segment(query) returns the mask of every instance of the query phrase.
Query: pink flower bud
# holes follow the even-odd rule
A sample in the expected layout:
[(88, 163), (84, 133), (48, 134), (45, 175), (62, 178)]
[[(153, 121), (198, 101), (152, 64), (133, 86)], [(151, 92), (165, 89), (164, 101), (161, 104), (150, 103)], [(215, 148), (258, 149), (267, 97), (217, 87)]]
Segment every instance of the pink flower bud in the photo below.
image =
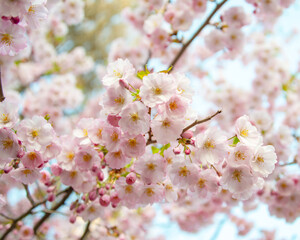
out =
[(106, 193), (106, 189), (104, 188), (100, 188), (98, 192), (100, 196), (102, 196)]
[(84, 201), (86, 201), (86, 195), (84, 195), (80, 198)]
[(75, 215), (71, 215), (69, 219), (69, 222), (73, 224), (76, 222), (76, 216)]
[(107, 118), (107, 120), (109, 123), (110, 124), (115, 127), (119, 127), (118, 123), (121, 118), (120, 116), (116, 115), (109, 114)]
[(110, 199), (112, 204), (116, 204), (116, 205), (121, 201), (119, 197), (118, 196), (117, 192), (112, 192), (110, 196)]
[(99, 200), (100, 205), (104, 207), (107, 207), (110, 203), (110, 196), (108, 195), (103, 195)]
[(100, 169), (97, 174), (97, 177), (99, 181), (103, 181), (104, 179), (104, 174)]
[(126, 177), (126, 183), (130, 185), (134, 184), (136, 180), (136, 174), (133, 172), (129, 173)]
[(181, 134), (182, 137), (186, 139), (191, 139), (193, 136), (193, 132), (189, 130), (188, 130)]
[(95, 165), (93, 165), (91, 170), (92, 170), (93, 173), (97, 173), (99, 169), (99, 167)]
[(115, 208), (119, 205), (117, 203), (111, 203), (112, 208)]
[(186, 150), (185, 148), (185, 153), (186, 155), (190, 155), (191, 151), (188, 147)]
[(62, 170), (58, 164), (55, 163), (51, 165), (51, 170), (54, 176), (60, 176), (62, 172)]
[(99, 156), (102, 160), (104, 157), (104, 153), (103, 152), (99, 152)]
[(79, 213), (80, 213), (84, 211), (85, 209), (85, 205), (81, 204), (77, 207), (76, 212)]
[(129, 89), (129, 87), (128, 82), (123, 79), (120, 79), (119, 81), (119, 85), (124, 88)]
[(48, 198), (47, 198), (49, 202), (53, 202), (55, 199), (55, 195), (52, 193), (51, 192), (48, 196)]
[(71, 210), (72, 212), (73, 208), (74, 210), (77, 205), (77, 201), (73, 202), (72, 203), (70, 206), (70, 212)]
[(90, 192), (89, 195), (89, 199), (90, 201), (94, 201), (97, 197), (97, 192), (98, 191), (94, 190)]
[(20, 18), (18, 16), (16, 17), (11, 17), (10, 21), (14, 24), (18, 24), (20, 22)]
[(4, 169), (4, 173), (7, 174), (11, 171), (13, 167), (11, 166), (6, 166)]
[(176, 155), (180, 154), (181, 151), (179, 147), (177, 147), (173, 149), (174, 154)]

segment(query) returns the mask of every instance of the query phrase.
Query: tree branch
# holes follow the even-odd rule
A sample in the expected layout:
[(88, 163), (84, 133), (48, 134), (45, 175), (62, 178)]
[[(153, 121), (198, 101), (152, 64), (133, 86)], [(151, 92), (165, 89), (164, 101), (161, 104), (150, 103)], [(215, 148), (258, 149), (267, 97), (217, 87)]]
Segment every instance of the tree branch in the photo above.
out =
[[(222, 110), (218, 110), (217, 112), (210, 116), (206, 118), (201, 120), (197, 120), (195, 121), (191, 124), (183, 129), (182, 134), (186, 131), (195, 126), (202, 123), (206, 122), (210, 120), (222, 112)], [(156, 140), (148, 139), (147, 143), (145, 144), (148, 146), (150, 144), (158, 143), (157, 142)]]
[(2, 83), (1, 70), (1, 64), (0, 66), (0, 102), (3, 102), (5, 99), (3, 91)]
[(201, 120), (197, 120), (195, 121), (191, 124), (183, 129), (182, 133), (186, 132), (186, 131), (195, 126), (202, 123), (206, 122), (210, 120), (222, 112), (222, 110), (218, 110), (217, 112), (210, 116), (206, 118)]
[(34, 233), (36, 234), (39, 228), (52, 214), (55, 211), (62, 206), (69, 197), (73, 191), (72, 187), (69, 187), (66, 191), (66, 195), (56, 204), (51, 208), (51, 212), (46, 212), (44, 216), (35, 224), (34, 229)]
[(32, 205), (33, 207), (35, 204), (35, 203), (31, 195), (29, 190), (28, 185), (24, 184), (23, 185), (25, 189), (27, 198), (30, 202)]
[[(0, 240), (4, 240), (8, 235), (8, 234), (16, 228), (18, 222), (29, 215), (33, 213), (31, 212), (37, 207), (41, 205), (46, 203), (47, 201), (47, 199), (44, 200), (34, 204), (31, 208), (26, 211), (26, 212), (15, 219), (13, 221), (9, 229), (7, 229), (5, 233), (1, 236)], [(70, 189), (68, 188), (58, 193), (57, 194), (56, 196), (58, 196), (68, 191)]]
[(89, 228), (91, 223), (91, 221), (88, 221), (85, 228), (84, 232), (80, 239), (80, 240), (84, 240), (87, 236), (89, 232)]
[(210, 14), (205, 21), (199, 28), (196, 33), (192, 36), (190, 40), (184, 44), (183, 45), (182, 47), (171, 63), (168, 69), (171, 67), (173, 68), (168, 72), (171, 72), (174, 68), (176, 64), (185, 51), (189, 46), (192, 42), (200, 33), (209, 23), (211, 19), (216, 13), (228, 0), (223, 0), (223, 1), (216, 5), (214, 9)]

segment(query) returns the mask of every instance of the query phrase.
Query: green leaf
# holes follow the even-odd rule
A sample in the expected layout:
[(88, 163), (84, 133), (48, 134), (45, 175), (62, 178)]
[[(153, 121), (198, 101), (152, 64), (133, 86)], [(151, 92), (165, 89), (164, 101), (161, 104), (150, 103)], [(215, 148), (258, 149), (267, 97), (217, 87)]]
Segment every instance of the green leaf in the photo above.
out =
[(48, 121), (50, 120), (50, 118), (49, 114), (46, 114), (44, 117), (45, 120)]
[(145, 70), (144, 71), (140, 71), (137, 73), (137, 77), (141, 79), (142, 80), (144, 76), (148, 76), (146, 75), (150, 74), (150, 72), (147, 68), (147, 66), (145, 66)]
[(169, 143), (165, 145), (160, 149), (160, 155), (164, 156), (164, 151), (168, 149), (170, 147), (170, 143)]
[(160, 149), (156, 147), (152, 146), (151, 149), (153, 154), (159, 153), (160, 151)]
[(241, 141), (235, 136), (233, 140), (233, 145), (235, 145)]

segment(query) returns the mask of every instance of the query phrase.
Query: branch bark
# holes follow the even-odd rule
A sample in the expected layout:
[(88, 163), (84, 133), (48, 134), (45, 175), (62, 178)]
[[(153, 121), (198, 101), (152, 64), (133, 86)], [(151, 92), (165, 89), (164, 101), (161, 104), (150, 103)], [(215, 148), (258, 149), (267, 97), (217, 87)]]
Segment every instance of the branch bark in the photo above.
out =
[(56, 204), (51, 208), (51, 212), (46, 212), (44, 216), (35, 224), (34, 229), (34, 233), (36, 234), (39, 228), (52, 214), (55, 211), (61, 207), (69, 197), (73, 191), (72, 187), (69, 187), (66, 191), (66, 193), (64, 197)]
[(35, 204), (35, 203), (31, 195), (29, 190), (28, 185), (24, 184), (23, 185), (25, 189), (27, 198), (30, 202), (32, 205), (33, 207)]
[(193, 41), (200, 33), (209, 23), (212, 18), (216, 13), (228, 0), (223, 0), (222, 2), (218, 3), (210, 14), (205, 21), (199, 28), (196, 32), (191, 38), (189, 41), (184, 44), (183, 45), (182, 47), (171, 63), (168, 69), (171, 67), (173, 68), (168, 72), (171, 72), (174, 68), (176, 64), (185, 51)]
[(3, 102), (5, 99), (3, 91), (2, 81), (1, 70), (1, 64), (0, 66), (0, 102)]
[(88, 221), (85, 228), (84, 232), (80, 239), (80, 240), (84, 240), (87, 236), (89, 232), (89, 228), (91, 223), (91, 221)]
[[(7, 229), (5, 233), (1, 236), (0, 240), (4, 240), (8, 235), (11, 232), (16, 228), (18, 222), (22, 220), (24, 218), (31, 214), (34, 209), (39, 206), (46, 203), (47, 201), (47, 199), (44, 200), (34, 204), (31, 208), (26, 211), (26, 212), (15, 219), (13, 219), (13, 221), (9, 229)], [(57, 194), (56, 196), (58, 196), (65, 193), (70, 189), (68, 188), (58, 193)]]

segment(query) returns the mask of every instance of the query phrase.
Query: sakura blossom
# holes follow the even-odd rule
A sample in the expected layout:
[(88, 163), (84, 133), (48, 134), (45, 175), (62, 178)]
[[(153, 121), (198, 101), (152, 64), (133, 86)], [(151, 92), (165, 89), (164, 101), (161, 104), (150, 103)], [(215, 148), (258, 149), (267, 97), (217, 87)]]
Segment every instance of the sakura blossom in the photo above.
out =
[[(157, 240), (198, 238), (203, 239), (218, 238), (293, 239), (298, 236), (297, 220), (300, 216), (299, 135), (300, 122), (299, 111), (300, 94), (299, 57), (298, 0), (259, 1), (153, 0), (132, 1), (36, 0), (1, 0), (0, 8), (0, 239), (94, 239), (121, 240), (134, 239)], [(250, 214), (263, 221), (251, 221)], [(276, 227), (269, 229), (270, 221)]]

